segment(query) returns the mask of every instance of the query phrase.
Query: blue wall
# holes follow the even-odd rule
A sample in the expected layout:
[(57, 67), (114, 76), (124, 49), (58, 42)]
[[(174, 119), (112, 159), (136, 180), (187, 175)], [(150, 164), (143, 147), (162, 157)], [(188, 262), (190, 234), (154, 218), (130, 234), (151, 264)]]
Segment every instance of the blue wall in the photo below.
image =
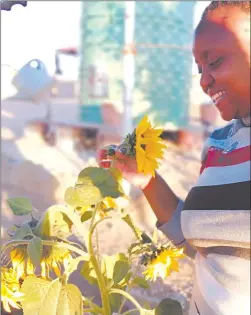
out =
[[(177, 128), (185, 127), (188, 121), (189, 96), (192, 74), (192, 55), (189, 47), (192, 42), (195, 1), (154, 1), (146, 2), (138, 1), (136, 5), (135, 39), (137, 52), (135, 59), (136, 64), (133, 115), (136, 122), (145, 114), (150, 115), (154, 122), (164, 127), (172, 125)], [(103, 99), (92, 99), (88, 98), (87, 74), (86, 70), (88, 65), (100, 62), (106, 65), (109, 78), (109, 99), (114, 102), (119, 109), (123, 108), (122, 99), (123, 51), (124, 35), (124, 2), (110, 1), (103, 2), (98, 1), (94, 2), (83, 2), (82, 28), (80, 82), (81, 80), (81, 104), (101, 103)]]

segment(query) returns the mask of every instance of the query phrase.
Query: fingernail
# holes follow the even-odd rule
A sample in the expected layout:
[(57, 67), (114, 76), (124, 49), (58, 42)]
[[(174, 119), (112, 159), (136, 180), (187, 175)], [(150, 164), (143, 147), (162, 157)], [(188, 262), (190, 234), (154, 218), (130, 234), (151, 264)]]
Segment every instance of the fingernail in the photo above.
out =
[(126, 153), (126, 148), (124, 147), (118, 147), (117, 150), (121, 153), (125, 155)]
[(103, 161), (100, 163), (103, 168), (110, 168), (111, 164), (111, 161)]

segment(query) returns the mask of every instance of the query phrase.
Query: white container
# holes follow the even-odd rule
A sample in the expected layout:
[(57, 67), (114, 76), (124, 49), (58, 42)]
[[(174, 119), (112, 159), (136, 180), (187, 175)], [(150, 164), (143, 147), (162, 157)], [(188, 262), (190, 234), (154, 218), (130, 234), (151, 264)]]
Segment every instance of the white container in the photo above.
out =
[(13, 84), (17, 89), (20, 94), (23, 98), (31, 100), (35, 102), (38, 102), (42, 100), (47, 98), (50, 94), (54, 81), (53, 77), (49, 75), (46, 68), (44, 64), (41, 60), (37, 59), (31, 60), (20, 69), (14, 77), (12, 81)]

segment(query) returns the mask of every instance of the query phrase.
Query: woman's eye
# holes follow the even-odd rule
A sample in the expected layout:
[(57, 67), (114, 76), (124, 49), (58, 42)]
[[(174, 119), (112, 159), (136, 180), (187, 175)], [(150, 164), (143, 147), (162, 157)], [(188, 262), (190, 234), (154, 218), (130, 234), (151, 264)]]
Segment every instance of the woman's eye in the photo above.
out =
[(209, 66), (215, 66), (219, 65), (222, 59), (223, 58), (219, 58), (214, 61), (209, 63)]

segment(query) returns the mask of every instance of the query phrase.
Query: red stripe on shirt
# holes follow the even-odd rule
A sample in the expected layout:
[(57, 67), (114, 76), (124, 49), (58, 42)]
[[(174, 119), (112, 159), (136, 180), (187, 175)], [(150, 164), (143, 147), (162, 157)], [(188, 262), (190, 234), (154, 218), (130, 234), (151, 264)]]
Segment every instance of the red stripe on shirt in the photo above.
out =
[(206, 160), (204, 161), (203, 161), (200, 172), (201, 174), (205, 168), (212, 167), (230, 166), (250, 161), (251, 151), (250, 153), (251, 147), (251, 146), (248, 146), (241, 148), (233, 150), (235, 151), (223, 153), (223, 151), (213, 150), (209, 149)]

